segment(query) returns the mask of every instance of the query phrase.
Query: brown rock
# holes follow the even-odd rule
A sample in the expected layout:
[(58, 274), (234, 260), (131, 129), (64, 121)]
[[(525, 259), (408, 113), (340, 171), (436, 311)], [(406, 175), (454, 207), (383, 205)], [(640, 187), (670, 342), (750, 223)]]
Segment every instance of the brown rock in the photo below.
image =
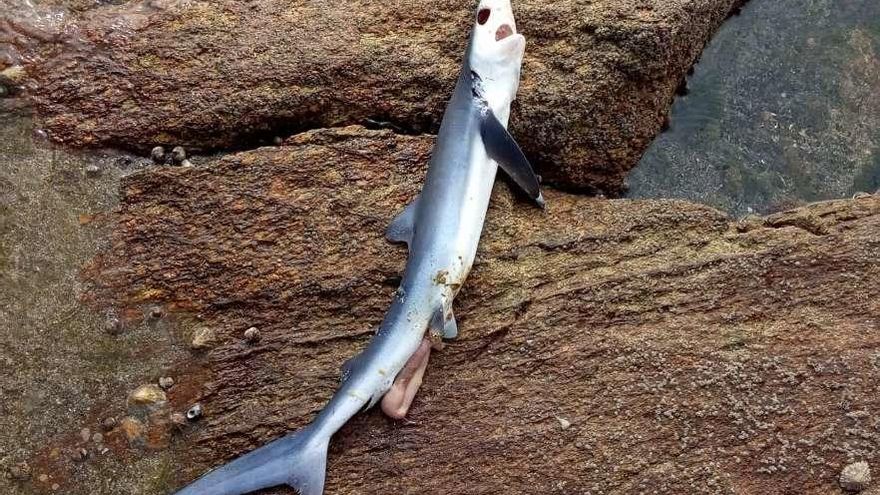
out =
[[(872, 423), (847, 412), (880, 410), (876, 386), (877, 349), (880, 345), (880, 197), (818, 203), (758, 221), (744, 231), (718, 210), (678, 201), (604, 201), (546, 190), (548, 209), (543, 212), (513, 197), (499, 184), (490, 209), (477, 262), (455, 305), (461, 336), (435, 355), (407, 423), (389, 422), (374, 410), (356, 417), (332, 439), (327, 493), (446, 493), (452, 480), (458, 493), (639, 493), (645, 487), (664, 493), (754, 493), (833, 493), (848, 454), (880, 463)], [(149, 288), (196, 309), (215, 328), (231, 329), (202, 363), (210, 368), (210, 393), (200, 398), (212, 415), (191, 438), (177, 461), (189, 478), (309, 422), (338, 386), (339, 366), (366, 344), (390, 303), (407, 251), (382, 239), (388, 220), (417, 194), (432, 139), (349, 128), (301, 134), (283, 146), (230, 155), (198, 169), (160, 169), (127, 176), (110, 250), (102, 254), (104, 271), (91, 287), (97, 297), (120, 307), (139, 304), (136, 296)], [(241, 345), (237, 330), (256, 320), (291, 329), (255, 348)], [(175, 279), (164, 278), (161, 266), (175, 266)], [(573, 426), (561, 430), (559, 414)]]
[(132, 446), (144, 446), (144, 426), (142, 422), (132, 417), (125, 417), (120, 421), (119, 426), (125, 437)]
[(157, 411), (149, 416), (144, 437), (145, 437), (145, 446), (150, 449), (155, 450), (166, 449), (170, 443), (171, 438), (172, 426), (170, 415), (167, 411)]
[(186, 417), (183, 413), (177, 412), (171, 415), (170, 418), (171, 423), (175, 431), (184, 431), (189, 424)]
[[(459, 71), (475, 2), (459, 0), (431, 4), (431, 8), (405, 8), (399, 3), (364, 0), (318, 4), (222, 0), (214, 2), (156, 2), (162, 8), (142, 9), (139, 2), (95, 8), (72, 20), (77, 38), (55, 52), (65, 35), (43, 35), (54, 42), (37, 48), (44, 62), (28, 67), (34, 98), (45, 118), (45, 127), (55, 139), (75, 145), (120, 145), (147, 153), (150, 145), (181, 145), (193, 150), (235, 146), (299, 129), (361, 123), (369, 119), (414, 132), (435, 131)], [(573, 187), (619, 192), (625, 175), (662, 126), (675, 91), (714, 30), (741, 0), (612, 0), (547, 2), (543, 0), (515, 1), (518, 27), (529, 39), (518, 102), (511, 120), (512, 131), (547, 181)]]
[(259, 341), (261, 337), (259, 330), (255, 327), (250, 327), (244, 331), (244, 339), (249, 343), (255, 343)]
[(102, 428), (106, 431), (109, 431), (116, 427), (117, 423), (118, 423), (115, 417), (108, 417), (104, 419), (103, 419), (101, 424)]

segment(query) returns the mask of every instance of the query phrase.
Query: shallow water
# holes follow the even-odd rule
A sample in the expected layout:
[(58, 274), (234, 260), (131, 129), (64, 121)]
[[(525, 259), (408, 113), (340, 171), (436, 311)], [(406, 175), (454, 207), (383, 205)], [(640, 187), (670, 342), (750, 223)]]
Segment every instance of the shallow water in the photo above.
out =
[(753, 212), (766, 213), (817, 200), (848, 197), (859, 191), (872, 192), (880, 188), (880, 2), (873, 0), (750, 0), (740, 15), (729, 20), (717, 33), (688, 82), (688, 94), (677, 98), (672, 110), (669, 129), (657, 138), (630, 177), (630, 198), (663, 197), (683, 198), (716, 206), (738, 216)]
[[(183, 354), (166, 322), (142, 320), (127, 324), (119, 336), (105, 332), (110, 309), (98, 309), (84, 302), (85, 287), (80, 272), (108, 241), (108, 227), (101, 216), (116, 206), (120, 179), (141, 167), (146, 160), (111, 152), (77, 152), (54, 147), (40, 137), (26, 111), (8, 99), (0, 99), (0, 329), (0, 494), (59, 493), (96, 493), (95, 487), (102, 487), (101, 493), (164, 493), (168, 475), (164, 452), (143, 456), (132, 462), (120, 463), (117, 454), (96, 440), (80, 440), (83, 428), (99, 434), (102, 417), (123, 415), (126, 392), (141, 383), (153, 381)], [(32, 469), (30, 479), (23, 482), (7, 479), (6, 471), (24, 460)], [(71, 463), (69, 451), (74, 448), (87, 448), (90, 457), (87, 463)]]

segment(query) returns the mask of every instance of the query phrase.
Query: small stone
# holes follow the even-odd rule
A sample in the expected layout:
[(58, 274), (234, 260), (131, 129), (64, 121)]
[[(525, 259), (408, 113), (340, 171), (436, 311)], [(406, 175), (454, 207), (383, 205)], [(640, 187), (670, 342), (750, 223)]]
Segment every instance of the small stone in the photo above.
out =
[(203, 413), (202, 408), (200, 404), (194, 404), (186, 413), (186, 418), (190, 421), (196, 421), (201, 417)]
[(85, 166), (85, 172), (87, 176), (94, 177), (100, 174), (100, 168), (96, 165), (92, 164)]
[(103, 434), (95, 432), (92, 436), (92, 440), (95, 444), (99, 444), (103, 443), (103, 438), (104, 440)]
[(174, 384), (174, 379), (171, 377), (160, 377), (159, 380), (159, 385), (163, 390), (167, 390), (171, 388)]
[(122, 333), (123, 326), (119, 318), (113, 315), (108, 315), (104, 323), (104, 330), (107, 334), (112, 335), (118, 335)]
[(181, 163), (180, 165), (185, 168), (189, 168), (193, 167), (193, 164), (188, 159), (184, 159)]
[(279, 136), (275, 136), (273, 139), (273, 143), (275, 146), (279, 146), (283, 143), (283, 139)]
[(566, 419), (561, 417), (560, 417), (555, 418), (559, 421), (560, 425), (563, 430), (567, 430), (571, 425), (571, 422)]
[(89, 428), (83, 428), (80, 432), (80, 438), (81, 438), (83, 442), (87, 442), (90, 439), (91, 435)]
[(53, 491), (56, 491), (60, 489), (60, 485), (57, 483), (53, 483), (51, 487), (52, 492)]
[(214, 331), (208, 327), (200, 327), (194, 330), (191, 346), (192, 350), (204, 350), (210, 348), (214, 341), (215, 337)]
[(856, 200), (869, 198), (873, 195), (867, 192), (857, 192), (853, 195), (852, 199)]
[(145, 418), (154, 412), (167, 406), (167, 397), (163, 390), (156, 385), (152, 384), (147, 384), (139, 387), (130, 393), (127, 402), (128, 411), (130, 415), (141, 418)]
[(17, 481), (23, 481), (29, 479), (31, 474), (31, 470), (29, 465), (25, 462), (20, 462), (10, 467), (8, 473), (10, 479)]
[(244, 337), (247, 342), (251, 343), (255, 343), (259, 341), (261, 337), (259, 330), (255, 327), (251, 327), (244, 331)]
[(842, 489), (852, 492), (859, 492), (865, 489), (870, 485), (871, 479), (870, 467), (866, 461), (861, 461), (845, 466), (841, 473), (839, 481)]
[(105, 431), (109, 431), (116, 427), (117, 423), (117, 422), (116, 418), (112, 417), (107, 417), (101, 423), (102, 427)]
[(185, 150), (182, 146), (177, 146), (172, 149), (171, 154), (171, 162), (177, 165), (181, 164), (187, 158)]
[(45, 474), (41, 474), (38, 479), (41, 483), (47, 483), (49, 479), (49, 477), (48, 475), (44, 473)]
[(152, 149), (151, 154), (151, 158), (155, 164), (163, 164), (165, 161), (165, 152), (164, 148), (160, 146), (157, 146)]
[(87, 449), (83, 448), (77, 448), (72, 451), (70, 457), (72, 461), (77, 462), (82, 462), (88, 459), (89, 453)]
[(172, 414), (170, 418), (173, 426), (178, 430), (183, 430), (188, 424), (186, 417), (183, 413), (176, 412)]
[(120, 423), (120, 428), (123, 433), (130, 444), (139, 446), (144, 444), (144, 440), (143, 436), (144, 428), (142, 423), (136, 419), (131, 417), (125, 417)]

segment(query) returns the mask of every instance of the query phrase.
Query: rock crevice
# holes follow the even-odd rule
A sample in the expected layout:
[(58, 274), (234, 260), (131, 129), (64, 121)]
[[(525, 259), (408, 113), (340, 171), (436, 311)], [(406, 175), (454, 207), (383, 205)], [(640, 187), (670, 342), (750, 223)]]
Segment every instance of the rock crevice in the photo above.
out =
[[(30, 45), (29, 84), (47, 130), (55, 139), (72, 145), (115, 146), (145, 151), (156, 145), (181, 145), (194, 150), (241, 149), (307, 129), (379, 121), (409, 133), (435, 133), (454, 82), (467, 39), (472, 3), (459, 0), (434, 3), (431, 8), (402, 8), (402, 4), (370, 1), (280, 4), (266, 0), (245, 3), (229, 2), (135, 2), (86, 10), (52, 37), (70, 41)], [(621, 192), (626, 175), (661, 128), (677, 87), (713, 32), (740, 0), (617, 0), (548, 2), (524, 0), (515, 3), (518, 25), (529, 40), (519, 96), (510, 128), (548, 183), (571, 190)]]

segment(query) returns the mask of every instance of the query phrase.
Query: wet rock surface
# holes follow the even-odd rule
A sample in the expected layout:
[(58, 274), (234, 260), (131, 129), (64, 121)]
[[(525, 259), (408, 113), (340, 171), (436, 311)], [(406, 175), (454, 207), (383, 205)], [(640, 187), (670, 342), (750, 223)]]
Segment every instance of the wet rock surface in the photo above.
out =
[[(713, 209), (677, 201), (606, 201), (546, 190), (547, 212), (534, 209), (497, 186), (476, 264), (455, 305), (461, 336), (435, 356), (407, 422), (393, 422), (374, 411), (356, 417), (333, 439), (326, 493), (445, 492), (452, 482), (463, 493), (633, 493), (649, 489), (664, 493), (772, 493), (783, 487), (802, 494), (839, 491), (840, 469), (854, 458), (877, 463), (876, 379), (880, 338), (880, 197), (820, 203), (739, 223)], [(433, 139), (352, 128), (303, 133), (277, 146), (234, 154), (195, 168), (155, 168), (125, 178), (111, 243), (86, 271), (93, 298), (122, 308), (147, 302), (198, 312), (218, 332), (211, 352), (194, 356), (206, 368), (198, 401), (209, 412), (174, 449), (180, 471), (168, 486), (179, 485), (218, 464), (310, 421), (337, 387), (340, 365), (365, 345), (391, 299), (406, 256), (405, 248), (387, 244), (382, 235), (387, 222), (418, 192)], [(257, 347), (243, 341), (240, 329), (258, 326), (262, 337)]]
[[(27, 66), (28, 84), (51, 137), (72, 145), (115, 145), (148, 153), (153, 146), (183, 146), (188, 150), (247, 147), (304, 129), (367, 122), (416, 134), (436, 130), (459, 69), (468, 34), (474, 2), (459, 0), (434, 1), (429, 8), (413, 8), (396, 3), (367, 1), (279, 4), (269, 0), (208, 2), (166, 0), (101, 6), (63, 16), (13, 16), (7, 28), (17, 58), (39, 60)], [(662, 126), (675, 90), (713, 31), (741, 0), (572, 0), (557, 2), (522, 0), (515, 3), (518, 25), (529, 41), (518, 102), (513, 109), (512, 131), (547, 181), (567, 188), (618, 193), (623, 189), (623, 178)]]

